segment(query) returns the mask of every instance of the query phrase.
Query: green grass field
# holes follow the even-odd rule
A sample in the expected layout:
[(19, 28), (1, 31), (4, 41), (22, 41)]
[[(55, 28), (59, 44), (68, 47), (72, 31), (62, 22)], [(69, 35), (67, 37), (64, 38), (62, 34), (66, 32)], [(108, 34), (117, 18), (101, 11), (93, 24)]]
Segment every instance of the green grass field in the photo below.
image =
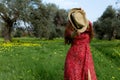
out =
[[(41, 40), (33, 38), (17, 38), (12, 40), (14, 41), (11, 43), (3, 43), (3, 41), (4, 40), (0, 39), (0, 80), (63, 80), (64, 64), (66, 54), (70, 46), (68, 45), (64, 45), (63, 40), (64, 39), (46, 40)], [(91, 45), (91, 53), (92, 51), (95, 67), (95, 69), (97, 74), (98, 80), (120, 80), (120, 40), (107, 41), (103, 40), (104, 41), (98, 40), (93, 40), (90, 45)]]

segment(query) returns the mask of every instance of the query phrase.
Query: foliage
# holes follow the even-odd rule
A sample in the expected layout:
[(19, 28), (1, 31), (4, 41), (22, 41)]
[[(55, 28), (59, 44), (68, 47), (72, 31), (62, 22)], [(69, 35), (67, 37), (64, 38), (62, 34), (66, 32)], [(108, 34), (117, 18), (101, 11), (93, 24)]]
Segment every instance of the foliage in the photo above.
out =
[[(21, 25), (20, 22), (22, 22), (25, 24), (21, 24), (25, 26), (25, 27), (29, 27), (30, 31), (28, 30), (29, 33), (33, 33), (32, 35), (38, 38), (43, 38), (43, 37), (47, 39), (52, 39), (56, 37), (61, 37), (63, 36), (64, 26), (66, 25), (67, 19), (67, 11), (63, 9), (59, 9), (55, 4), (43, 4), (41, 0), (5, 0), (1, 3), (0, 8), (0, 14), (3, 14), (0, 16), (6, 15), (4, 14), (8, 14), (7, 17), (11, 23), (10, 23), (6, 21), (3, 21), (8, 24), (6, 28), (8, 29), (8, 32), (10, 27), (10, 32), (7, 33), (8, 37), (10, 37), (10, 42), (11, 40), (11, 34), (13, 30), (13, 28), (17, 26), (18, 27), (22, 26)], [(58, 29), (61, 31), (57, 32), (57, 30)], [(4, 35), (5, 37), (7, 36), (5, 35)], [(14, 18), (14, 22), (13, 20)], [(14, 31), (13, 33), (15, 33)]]
[(116, 10), (111, 7), (113, 6), (108, 6), (105, 11), (104, 11), (102, 16), (96, 21), (93, 23), (93, 25), (96, 35), (97, 38), (102, 39), (108, 39), (109, 40), (117, 38), (119, 35), (120, 30), (119, 32), (118, 30), (120, 29), (120, 23), (119, 25), (120, 20), (118, 19), (116, 15), (117, 15)]
[(23, 19), (23, 15), (24, 17), (26, 16), (22, 14), (25, 14), (23, 13), (27, 14), (26, 13), (27, 8), (25, 7), (29, 6), (29, 1), (31, 0), (3, 0), (0, 4), (0, 16), (5, 25), (4, 28), (4, 35), (3, 35), (6, 42), (9, 41), (13, 40), (12, 39), (11, 35), (13, 28), (14, 23), (17, 22), (18, 18), (21, 19), (22, 18)]
[(25, 29), (20, 27), (17, 27), (14, 31), (14, 35), (12, 36), (17, 37), (22, 37), (25, 33)]
[[(45, 5), (41, 4), (37, 9), (33, 9), (30, 16), (31, 20), (31, 22), (33, 26), (34, 35), (37, 37), (41, 38), (43, 37), (47, 39), (52, 39), (56, 37), (59, 37), (64, 36), (58, 32), (57, 33), (57, 28), (63, 27), (64, 29), (64, 25), (65, 27), (67, 20), (66, 22), (67, 17), (66, 19), (67, 15), (66, 17), (67, 12), (64, 10), (60, 9), (54, 4), (47, 4)], [(62, 33), (64, 32), (60, 30)], [(61, 36), (58, 36), (59, 35)]]

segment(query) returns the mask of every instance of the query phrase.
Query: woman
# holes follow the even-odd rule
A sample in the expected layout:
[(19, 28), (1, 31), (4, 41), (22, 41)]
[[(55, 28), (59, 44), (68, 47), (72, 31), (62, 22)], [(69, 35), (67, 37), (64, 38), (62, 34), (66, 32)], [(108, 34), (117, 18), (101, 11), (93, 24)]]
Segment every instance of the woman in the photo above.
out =
[(64, 80), (97, 80), (96, 75), (94, 68), (94, 64), (92, 58), (91, 51), (90, 53), (90, 48), (89, 44), (93, 36), (93, 31), (91, 22), (89, 20), (88, 23), (87, 28), (83, 31), (82, 31), (79, 29), (75, 29), (72, 24), (71, 20), (69, 19), (68, 23), (66, 27), (65, 34), (65, 44), (71, 44), (71, 46), (67, 54), (65, 62), (64, 75)]

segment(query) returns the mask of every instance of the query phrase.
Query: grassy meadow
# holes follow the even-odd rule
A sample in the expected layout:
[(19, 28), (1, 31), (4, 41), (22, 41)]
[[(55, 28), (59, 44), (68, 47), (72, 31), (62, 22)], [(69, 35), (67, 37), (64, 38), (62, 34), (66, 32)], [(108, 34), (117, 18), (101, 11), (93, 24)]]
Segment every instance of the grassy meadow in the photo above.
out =
[[(0, 39), (0, 80), (63, 80), (64, 64), (66, 54), (70, 46), (68, 45), (64, 45), (63, 39), (45, 40), (41, 40), (33, 38), (16, 38), (10, 43), (3, 43), (3, 39)], [(94, 39), (91, 43), (91, 51), (93, 56), (95, 68), (97, 74), (98, 80), (120, 80), (120, 40), (107, 41), (105, 40), (98, 40)]]

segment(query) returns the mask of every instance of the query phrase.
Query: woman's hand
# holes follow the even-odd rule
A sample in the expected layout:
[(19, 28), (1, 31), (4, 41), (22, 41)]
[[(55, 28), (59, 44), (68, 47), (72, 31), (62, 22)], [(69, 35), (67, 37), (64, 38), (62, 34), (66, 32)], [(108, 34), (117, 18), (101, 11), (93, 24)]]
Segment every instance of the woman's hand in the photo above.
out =
[(77, 32), (78, 36), (79, 35), (81, 34), (81, 30), (78, 29)]

